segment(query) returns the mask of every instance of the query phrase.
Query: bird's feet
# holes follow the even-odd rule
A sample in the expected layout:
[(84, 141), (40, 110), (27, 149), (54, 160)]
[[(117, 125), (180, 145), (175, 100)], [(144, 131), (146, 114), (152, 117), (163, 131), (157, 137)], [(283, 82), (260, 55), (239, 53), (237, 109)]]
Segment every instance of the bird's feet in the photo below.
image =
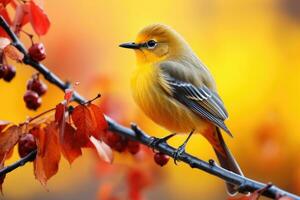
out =
[(152, 140), (149, 145), (154, 149), (161, 143), (166, 142), (171, 138), (175, 136), (176, 134), (177, 133), (173, 133), (171, 134), (166, 136), (162, 138), (160, 138), (152, 137)]
[(186, 146), (190, 138), (194, 132), (194, 130), (192, 130), (187, 138), (182, 145), (181, 145), (174, 151), (173, 156), (174, 162), (177, 166), (177, 161), (180, 159), (178, 159), (185, 151)]
[(185, 143), (181, 145), (174, 151), (173, 156), (174, 162), (176, 166), (177, 164), (177, 163), (179, 156), (185, 152), (186, 143)]

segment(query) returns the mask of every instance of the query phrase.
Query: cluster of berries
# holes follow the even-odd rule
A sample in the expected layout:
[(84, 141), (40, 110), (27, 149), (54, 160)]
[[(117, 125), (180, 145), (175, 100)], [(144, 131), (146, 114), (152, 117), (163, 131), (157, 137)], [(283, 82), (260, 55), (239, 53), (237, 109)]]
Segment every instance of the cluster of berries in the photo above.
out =
[(24, 95), (23, 98), (23, 99), (25, 102), (27, 108), (33, 110), (34, 110), (38, 109), (41, 105), (42, 101), (41, 96), (45, 94), (47, 90), (47, 85), (40, 80), (39, 78), (39, 74), (34, 74), (31, 79), (28, 80), (27, 85), (27, 90)]
[(103, 136), (103, 138), (104, 142), (110, 146), (113, 149), (119, 152), (123, 152), (126, 150), (132, 154), (137, 154), (140, 150), (140, 144), (137, 142), (129, 139), (125, 137), (114, 133), (109, 131), (106, 131)]
[[(103, 138), (104, 142), (110, 146), (113, 149), (119, 152), (123, 152), (127, 150), (129, 152), (134, 155), (138, 153), (140, 150), (140, 143), (136, 141), (131, 140), (125, 137), (114, 133), (109, 131), (106, 131), (103, 136)], [(159, 152), (158, 152), (154, 154), (154, 159), (155, 163), (161, 166), (163, 166), (167, 164), (169, 160), (169, 156)]]
[[(139, 152), (140, 150), (140, 145), (138, 142), (129, 140), (117, 134), (110, 132), (106, 132), (105, 137), (106, 141), (110, 147), (117, 151), (122, 152), (123, 152), (127, 149), (131, 154), (135, 154)], [(35, 140), (32, 134), (26, 134), (19, 140), (18, 145), (18, 151), (21, 158), (23, 158), (24, 157), (37, 148)], [(169, 160), (169, 156), (166, 155), (162, 153), (159, 152), (154, 154), (154, 159), (155, 163), (161, 166), (163, 166), (167, 164)]]

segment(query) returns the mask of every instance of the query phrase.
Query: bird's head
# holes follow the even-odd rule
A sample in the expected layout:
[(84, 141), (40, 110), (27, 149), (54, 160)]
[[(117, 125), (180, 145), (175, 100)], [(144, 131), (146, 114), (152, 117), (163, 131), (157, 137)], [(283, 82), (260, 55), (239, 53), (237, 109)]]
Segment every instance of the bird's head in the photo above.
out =
[(169, 58), (173, 56), (180, 56), (184, 51), (188, 49), (188, 46), (182, 37), (174, 30), (168, 26), (161, 24), (154, 24), (146, 27), (141, 30), (138, 34), (135, 42), (124, 43), (119, 45), (120, 47), (134, 49), (136, 53), (138, 63), (154, 63)]

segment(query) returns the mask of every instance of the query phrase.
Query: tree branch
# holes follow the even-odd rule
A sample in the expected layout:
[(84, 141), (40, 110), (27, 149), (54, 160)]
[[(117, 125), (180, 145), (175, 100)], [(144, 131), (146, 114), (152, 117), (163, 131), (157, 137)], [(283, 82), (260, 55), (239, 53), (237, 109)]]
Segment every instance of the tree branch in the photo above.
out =
[(1, 177), (6, 174), (26, 164), (26, 163), (35, 159), (37, 152), (37, 150), (33, 150), (33, 151), (29, 153), (29, 154), (24, 157), (20, 159), (16, 162), (10, 165), (5, 167), (0, 170), (0, 177)]
[[(268, 185), (234, 173), (218, 166), (213, 160), (206, 162), (187, 153), (183, 153), (178, 156), (178, 160), (190, 165), (191, 168), (196, 168), (218, 177), (227, 182), (237, 185), (240, 193), (252, 192), (264, 188)], [(26, 64), (31, 66), (44, 76), (46, 80), (60, 88), (63, 91), (71, 86), (69, 83), (63, 81), (42, 64), (35, 61), (29, 56), (24, 46), (5, 21), (1, 15), (0, 20), (0, 25), (10, 37), (14, 46), (25, 55), (23, 61)], [(151, 145), (154, 139), (150, 136), (141, 130), (134, 124), (129, 128), (122, 126), (106, 115), (105, 117), (109, 125), (109, 129), (114, 132), (139, 142), (152, 148)], [(300, 197), (272, 185), (261, 194), (264, 196), (269, 197), (274, 199), (278, 196), (287, 196), (296, 200), (300, 200)], [(35, 150), (28, 155), (15, 163), (0, 170), (0, 177), (11, 171), (23, 165), (30, 160), (37, 154)], [(156, 150), (170, 156), (170, 157), (174, 158), (175, 148), (169, 145), (165, 141), (156, 146), (155, 149)], [(79, 94), (76, 91), (73, 96), (73, 100), (79, 103), (83, 103), (87, 101)]]

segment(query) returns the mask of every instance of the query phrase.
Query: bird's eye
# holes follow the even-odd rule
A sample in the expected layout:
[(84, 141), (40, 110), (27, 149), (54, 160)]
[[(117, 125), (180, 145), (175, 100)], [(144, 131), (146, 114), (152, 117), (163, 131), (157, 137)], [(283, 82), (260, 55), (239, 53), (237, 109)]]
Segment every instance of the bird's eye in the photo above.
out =
[(156, 47), (155, 46), (157, 45), (157, 42), (153, 40), (149, 40), (147, 43), (147, 45), (148, 49), (152, 49)]

